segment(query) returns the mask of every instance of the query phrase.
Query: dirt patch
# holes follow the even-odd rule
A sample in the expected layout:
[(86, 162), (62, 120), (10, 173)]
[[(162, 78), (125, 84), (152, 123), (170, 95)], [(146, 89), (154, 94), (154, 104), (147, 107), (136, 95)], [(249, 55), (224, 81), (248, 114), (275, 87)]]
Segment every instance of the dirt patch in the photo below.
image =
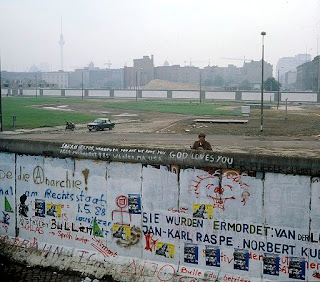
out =
[[(106, 116), (110, 117), (116, 124), (116, 131), (123, 133), (169, 133), (192, 134), (198, 134), (201, 130), (211, 135), (235, 135), (256, 136), (260, 135), (261, 113), (260, 109), (252, 109), (249, 117), (244, 118), (249, 120), (247, 124), (233, 124), (224, 123), (222, 124), (200, 123), (193, 121), (198, 118), (223, 119), (243, 119), (239, 108), (238, 115), (220, 116), (201, 116), (166, 113), (141, 111), (122, 109), (108, 108), (108, 103), (113, 103), (113, 100), (103, 101), (103, 104), (98, 100), (93, 103), (91, 99), (90, 103), (70, 103), (58, 106), (55, 104), (50, 105), (34, 106), (37, 107), (49, 107), (76, 112), (96, 115), (97, 117)], [(320, 124), (319, 105), (311, 104), (291, 103), (287, 108), (281, 104), (278, 110), (275, 106), (271, 109), (264, 109), (263, 116), (263, 136), (315, 136), (320, 134)], [(235, 103), (233, 106), (220, 107), (224, 109), (232, 109), (241, 105)], [(85, 125), (76, 125), (76, 130), (86, 130)]]

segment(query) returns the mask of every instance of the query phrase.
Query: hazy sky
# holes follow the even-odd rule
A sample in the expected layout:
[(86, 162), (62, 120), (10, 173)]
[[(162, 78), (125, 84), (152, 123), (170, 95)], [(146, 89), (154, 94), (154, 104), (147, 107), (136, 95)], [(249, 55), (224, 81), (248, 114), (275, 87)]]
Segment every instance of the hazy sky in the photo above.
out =
[(156, 66), (162, 65), (167, 58), (170, 64), (188, 65), (191, 58), (195, 66), (204, 67), (210, 59), (210, 65), (226, 66), (228, 64), (243, 65), (243, 60), (228, 60), (224, 58), (261, 60), (262, 39), (261, 31), (265, 31), (265, 60), (273, 64), (275, 69), (278, 58), (308, 52), (313, 57), (317, 55), (317, 40), (320, 46), (320, 0), (147, 0), (4, 0), (0, 0), (0, 46), (3, 70), (14, 71), (26, 71), (34, 64), (38, 66), (42, 63), (48, 63), (52, 71), (60, 69), (60, 50), (59, 43), (61, 14), (63, 23), (64, 47), (64, 70), (87, 66), (92, 60), (96, 67), (105, 68), (108, 61), (112, 63), (111, 68), (119, 68), (125, 65), (132, 66), (134, 58), (140, 58), (145, 55), (154, 55)]

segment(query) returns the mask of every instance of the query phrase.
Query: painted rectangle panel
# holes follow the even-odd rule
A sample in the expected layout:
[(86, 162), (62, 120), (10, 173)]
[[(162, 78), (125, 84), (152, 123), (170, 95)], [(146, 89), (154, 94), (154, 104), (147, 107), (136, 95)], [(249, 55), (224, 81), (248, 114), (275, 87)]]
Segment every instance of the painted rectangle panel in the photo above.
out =
[(303, 92), (305, 93), (282, 93), (281, 96), (281, 101), (286, 101), (287, 98), (288, 100), (289, 101), (293, 101), (310, 102), (317, 102), (317, 93), (309, 93)]
[(179, 195), (178, 184), (178, 171), (176, 166), (150, 166), (143, 166), (142, 196), (143, 210), (142, 224), (144, 237), (143, 248), (143, 258), (149, 260), (158, 261), (171, 264), (177, 264), (179, 260), (179, 249), (180, 251), (179, 241), (176, 236), (179, 229), (178, 222), (177, 223), (179, 212), (178, 199)]
[(1, 221), (0, 226), (0, 234), (3, 236), (10, 236), (15, 237), (15, 223), (16, 213), (15, 190), (15, 155), (10, 153), (0, 153), (0, 214)]
[(43, 95), (46, 96), (61, 96), (61, 90), (59, 89), (43, 89)]
[(111, 222), (109, 226), (110, 231), (107, 237), (108, 246), (112, 250), (116, 250), (117, 254), (124, 256), (141, 258), (141, 242), (142, 238), (141, 233), (141, 216), (142, 212), (141, 199), (141, 186), (142, 168), (141, 164), (110, 163), (107, 167), (107, 197), (108, 201), (107, 210), (107, 216), (108, 222)]
[(23, 95), (30, 96), (36, 96), (36, 91), (38, 96), (40, 93), (39, 89), (35, 90), (37, 89), (23, 89)]
[(3, 97), (9, 94), (8, 93), (9, 90), (5, 88), (6, 89), (1, 89), (1, 96)]
[(173, 90), (172, 93), (172, 98), (173, 98), (180, 99), (178, 98), (187, 99), (199, 99), (200, 97), (200, 91), (177, 91)]
[(167, 91), (151, 91), (143, 90), (142, 93), (142, 97), (145, 98), (167, 98)]
[(76, 248), (81, 249), (98, 252), (103, 258), (107, 258), (116, 256), (114, 252), (108, 248), (107, 241), (108, 234), (110, 233), (111, 222), (107, 215), (107, 207), (108, 203), (106, 181), (106, 163), (104, 162), (89, 160), (75, 160), (74, 169), (74, 177), (78, 182), (78, 189), (74, 192), (75, 197), (74, 202), (70, 202), (70, 209), (66, 212), (70, 215), (69, 224), (74, 224), (75, 227), (72, 233), (74, 243)]
[(108, 89), (104, 90), (105, 89), (101, 90), (91, 89), (89, 91), (89, 97), (110, 97), (110, 90), (106, 90)]
[[(82, 97), (82, 89), (65, 89), (65, 95), (66, 97), (73, 96)], [(84, 89), (83, 91), (83, 96), (84, 94)]]
[[(320, 231), (320, 177), (313, 177), (311, 181), (311, 228)], [(319, 241), (320, 243), (320, 239), (319, 237)]]
[[(245, 101), (261, 101), (261, 93), (253, 92), (242, 92), (242, 100)], [(264, 95), (263, 100), (266, 101), (273, 102), (274, 100), (274, 93), (269, 93), (265, 92)]]
[[(181, 170), (180, 179), (180, 204), (190, 210), (189, 215), (194, 219), (201, 219), (202, 221), (198, 228), (190, 232), (194, 244), (198, 249), (199, 256), (198, 263), (192, 267), (197, 268), (199, 273), (202, 268), (206, 271), (212, 271), (212, 265), (207, 261), (210, 259), (203, 256), (208, 249), (216, 249), (212, 253), (219, 253), (220, 262), (216, 256), (213, 260), (217, 266), (216, 271), (222, 270), (230, 275), (240, 275), (238, 269), (234, 269), (234, 255), (235, 249), (244, 249), (244, 240), (247, 239), (264, 242), (264, 237), (261, 230), (263, 229), (262, 196), (263, 188), (261, 179), (257, 179), (254, 173), (243, 172), (225, 169), (221, 170), (212, 168), (196, 169), (189, 169)], [(248, 267), (251, 277), (261, 277), (260, 262), (255, 262)], [(180, 259), (181, 267), (190, 268), (189, 253), (181, 248)]]
[[(48, 223), (44, 216), (45, 212), (45, 209), (43, 205), (40, 212), (40, 204), (37, 200), (39, 199), (43, 199), (46, 188), (46, 184), (44, 169), (44, 157), (40, 156), (33, 156), (17, 155), (16, 160), (16, 201), (18, 213), (17, 218), (18, 237), (26, 239), (30, 241), (48, 242), (48, 239), (44, 234), (49, 227)], [(39, 216), (41, 211), (42, 216)]]
[(205, 98), (207, 99), (224, 100), (235, 100), (235, 92), (210, 92), (206, 91), (205, 94)]
[(265, 198), (264, 197), (265, 214), (266, 224), (277, 227), (278, 226), (303, 229), (308, 230), (309, 226), (309, 222), (310, 210), (309, 211), (311, 187), (310, 186), (310, 177), (304, 176), (298, 176), (270, 173), (265, 174), (264, 194)]
[(41, 208), (41, 201), (44, 208), (44, 213), (42, 216), (40, 211), (35, 215), (47, 222), (47, 228), (44, 228), (44, 235), (48, 243), (55, 244), (59, 240), (64, 247), (74, 247), (78, 235), (76, 230), (79, 230), (79, 225), (76, 224), (75, 217), (76, 206), (75, 201), (79, 190), (84, 189), (83, 177), (79, 178), (75, 173), (75, 160), (68, 158), (64, 159), (45, 157), (43, 167), (39, 166), (34, 168), (35, 181), (37, 182), (39, 189), (37, 200)]
[(299, 240), (300, 239), (309, 243), (306, 247), (305, 245), (301, 246), (303, 253), (309, 255), (308, 265), (309, 271), (307, 272), (308, 278), (311, 281), (316, 278), (320, 279), (320, 247), (319, 249), (320, 243), (320, 177), (313, 177), (311, 180), (311, 205), (310, 232), (305, 232), (304, 236), (300, 236)]
[(114, 90), (114, 97), (132, 98), (136, 97), (137, 93), (137, 91), (135, 90)]

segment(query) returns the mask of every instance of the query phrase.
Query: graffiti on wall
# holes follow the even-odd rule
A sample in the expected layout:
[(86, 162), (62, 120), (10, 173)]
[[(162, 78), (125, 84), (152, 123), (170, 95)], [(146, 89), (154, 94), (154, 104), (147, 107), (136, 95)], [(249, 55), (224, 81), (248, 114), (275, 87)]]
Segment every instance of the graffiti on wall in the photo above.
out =
[[(304, 280), (319, 279), (320, 265), (320, 183), (317, 177), (295, 176), (294, 182), (291, 175), (269, 174), (257, 178), (256, 172), (213, 168), (186, 168), (166, 166), (145, 166), (137, 164), (116, 164), (99, 161), (23, 156), (12, 158), (13, 165), (9, 168), (0, 163), (0, 206), (1, 218), (0, 229), (2, 241), (10, 244), (16, 248), (40, 252), (45, 258), (53, 254), (59, 256), (69, 248), (74, 249), (81, 262), (92, 263), (94, 259), (110, 262), (123, 256), (132, 257), (131, 261), (123, 265), (122, 274), (140, 277), (148, 276), (161, 281), (169, 281), (177, 275), (182, 279), (188, 277), (203, 279), (220, 277), (239, 279), (263, 277), (270, 280)], [(301, 209), (308, 223), (299, 220), (288, 224), (278, 212), (277, 205), (281, 205), (281, 201), (274, 201), (275, 182), (291, 198), (303, 188), (310, 197)], [(19, 229), (18, 237), (9, 237), (10, 227)], [(58, 238), (60, 246), (55, 246)], [(91, 258), (84, 261), (84, 256)], [(122, 170), (126, 171), (125, 175), (121, 174)]]
[[(236, 200), (235, 194), (233, 193), (235, 186), (239, 186), (241, 190), (240, 198), (243, 205), (245, 205), (247, 200), (250, 196), (250, 187), (243, 179), (244, 175), (245, 177), (249, 176), (248, 173), (244, 172), (240, 173), (239, 171), (233, 170), (210, 169), (209, 171), (204, 174), (196, 176), (187, 192), (196, 194), (196, 198), (199, 198), (200, 193), (200, 189), (206, 190), (206, 196), (211, 199), (212, 199), (213, 207), (225, 210), (225, 204), (227, 200)], [(251, 171), (250, 176), (254, 175)]]

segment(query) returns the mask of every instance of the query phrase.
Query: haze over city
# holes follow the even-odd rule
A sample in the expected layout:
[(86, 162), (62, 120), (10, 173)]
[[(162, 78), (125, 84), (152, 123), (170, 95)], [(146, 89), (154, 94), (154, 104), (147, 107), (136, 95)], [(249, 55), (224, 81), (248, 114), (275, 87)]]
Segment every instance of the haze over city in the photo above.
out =
[(200, 1), (180, 0), (171, 1), (167, 0), (124, 0), (114, 1), (104, 0), (86, 1), (82, 0), (56, 1), (42, 1), (38, 0), (22, 1), (15, 0), (9, 1), (0, 0), (2, 13), (0, 19), (0, 48), (3, 70), (12, 71), (28, 71), (32, 65), (48, 64), (50, 71), (60, 70), (60, 48), (59, 43), (62, 18), (62, 32), (64, 40), (64, 70), (69, 71), (87, 66), (91, 60), (96, 67), (105, 68), (110, 60), (110, 68), (121, 68), (125, 66), (132, 66), (132, 59), (154, 54), (155, 65), (162, 65), (166, 59), (171, 64), (189, 65), (191, 60), (192, 64), (199, 67), (210, 65), (225, 66), (231, 64), (242, 66), (244, 57), (248, 60), (261, 60), (261, 31), (265, 31), (265, 60), (275, 66), (280, 57), (291, 56), (301, 53), (307, 53), (314, 57), (319, 53), (320, 21), (320, 0), (228, 0), (222, 1), (204, 0)]

